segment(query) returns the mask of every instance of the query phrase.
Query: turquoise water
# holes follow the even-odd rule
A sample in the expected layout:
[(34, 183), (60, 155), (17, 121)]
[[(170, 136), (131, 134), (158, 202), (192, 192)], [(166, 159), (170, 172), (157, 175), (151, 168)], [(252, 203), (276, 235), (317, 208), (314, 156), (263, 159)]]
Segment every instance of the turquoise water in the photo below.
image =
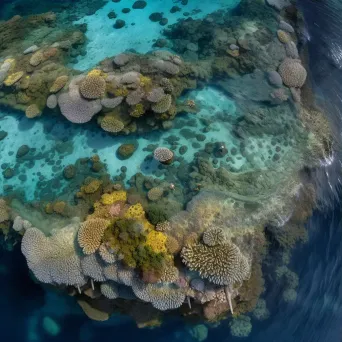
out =
[[(81, 341), (135, 339), (154, 341), (231, 341), (244, 339), (252, 341), (337, 341), (336, 322), (341, 314), (338, 284), (334, 284), (333, 275), (339, 271), (339, 210), (331, 200), (338, 193), (339, 125), (338, 103), (322, 78), (319, 69), (332, 63), (320, 55), (315, 42), (319, 36), (311, 26), (309, 6), (274, 1), (182, 0), (116, 1), (42, 2), (18, 0), (1, 4), (0, 39), (0, 148), (1, 162), (0, 191), (0, 276), (2, 280), (0, 302), (7, 312), (2, 336), (11, 341)], [(60, 75), (68, 78), (58, 90), (52, 90)], [(331, 56), (338, 65), (336, 42)], [(110, 108), (109, 101), (120, 100), (117, 108)], [(327, 74), (339, 75), (332, 68)], [(325, 209), (326, 219), (319, 217)], [(330, 228), (321, 232), (322, 225)]]

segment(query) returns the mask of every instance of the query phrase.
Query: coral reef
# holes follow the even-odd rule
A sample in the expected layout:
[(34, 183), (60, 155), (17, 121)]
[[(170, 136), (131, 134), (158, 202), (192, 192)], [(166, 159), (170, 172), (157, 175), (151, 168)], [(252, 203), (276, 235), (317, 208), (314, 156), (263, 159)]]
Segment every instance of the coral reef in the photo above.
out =
[[(24, 112), (27, 118), (41, 120), (44, 130), (50, 134), (44, 146), (38, 147), (25, 141), (8, 153), (16, 162), (2, 164), (5, 198), (0, 200), (0, 218), (1, 238), (13, 245), (21, 239), (21, 250), (34, 277), (74, 296), (85, 313), (94, 320), (105, 321), (115, 312), (130, 314), (141, 328), (159, 326), (169, 309), (189, 320), (204, 320), (217, 324), (228, 317), (231, 336), (247, 337), (252, 329), (251, 319), (246, 314), (251, 313), (256, 320), (266, 320), (270, 315), (265, 300), (259, 298), (272, 281), (280, 288), (282, 300), (289, 304), (297, 299), (298, 276), (288, 268), (291, 251), (297, 243), (306, 241), (308, 237), (304, 224), (318, 202), (309, 172), (332, 159), (334, 140), (325, 112), (311, 101), (307, 64), (299, 59), (302, 53), (297, 32), (298, 22), (281, 9), (291, 5), (286, 1), (266, 1), (242, 0), (235, 12), (220, 10), (204, 17), (182, 19), (167, 27), (154, 45), (165, 46), (165, 50), (153, 50), (144, 54), (130, 50), (107, 58), (85, 73), (69, 67), (83, 51), (85, 25), (63, 27), (62, 20), (52, 12), (26, 17), (17, 16), (0, 24), (0, 104)], [(37, 177), (39, 181), (33, 192), (31, 204), (14, 186), (16, 178), (21, 181)], [(187, 337), (203, 340), (209, 335), (206, 325), (199, 324), (190, 328)], [(152, 13), (149, 20), (165, 25), (167, 20), (162, 13)], [(12, 138), (9, 130), (0, 132), (0, 141)], [(112, 27), (128, 29), (121, 18)], [(147, 4), (137, 0), (132, 9), (141, 9)], [(67, 134), (71, 132), (82, 132), (82, 140)], [(91, 154), (85, 155), (84, 146), (90, 147)], [(72, 131), (73, 124), (84, 125)], [(264, 271), (271, 272), (272, 277), (265, 277)], [(52, 166), (50, 175), (43, 169)], [(73, 155), (80, 156), (75, 163)]]

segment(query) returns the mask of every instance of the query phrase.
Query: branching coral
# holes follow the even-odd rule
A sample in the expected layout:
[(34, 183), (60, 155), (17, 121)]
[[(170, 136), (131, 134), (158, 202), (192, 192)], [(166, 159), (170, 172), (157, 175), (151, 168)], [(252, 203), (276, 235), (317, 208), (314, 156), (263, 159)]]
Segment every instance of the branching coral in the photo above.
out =
[(173, 160), (174, 154), (170, 149), (163, 147), (159, 147), (154, 150), (154, 158), (158, 161), (162, 163), (169, 163)]
[(52, 237), (46, 237), (41, 231), (36, 228), (31, 228), (27, 229), (22, 240), (21, 248), (22, 252), (26, 258), (29, 267), (38, 280), (44, 283), (59, 284), (81, 286), (86, 282), (85, 278), (81, 270), (80, 259), (75, 243), (78, 225), (71, 225), (53, 232)]
[(98, 248), (99, 248), (101, 244), (101, 240), (105, 230), (106, 230), (110, 223), (108, 220), (97, 218), (99, 219), (90, 219), (82, 223), (81, 227), (78, 233), (78, 241), (80, 246), (85, 254), (90, 254), (95, 253)]
[(214, 246), (222, 244), (225, 242), (225, 236), (223, 230), (219, 228), (214, 228), (208, 230), (203, 233), (203, 241), (205, 245), (210, 246)]
[(212, 282), (218, 285), (228, 285), (248, 279), (250, 272), (250, 264), (247, 258), (242, 254), (237, 246), (231, 243), (228, 243), (211, 247), (201, 244), (200, 244), (183, 247), (181, 254), (183, 261), (191, 270), (199, 272), (201, 276), (208, 279)]

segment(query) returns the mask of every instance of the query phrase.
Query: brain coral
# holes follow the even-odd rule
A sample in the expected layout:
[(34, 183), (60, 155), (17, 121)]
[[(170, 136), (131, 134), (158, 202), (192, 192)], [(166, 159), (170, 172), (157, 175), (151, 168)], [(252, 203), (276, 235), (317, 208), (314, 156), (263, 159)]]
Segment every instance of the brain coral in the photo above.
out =
[(305, 82), (307, 75), (307, 73), (305, 69), (301, 64), (299, 60), (292, 59), (288, 58), (286, 58), (281, 64), (279, 67), (279, 74), (280, 74), (285, 85), (289, 86), (287, 87), (292, 87), (299, 88), (303, 86)]
[(80, 246), (85, 254), (90, 254), (95, 253), (100, 246), (101, 242), (104, 232), (109, 225), (110, 221), (98, 218), (96, 219), (90, 219), (83, 222), (79, 230), (78, 235), (78, 241)]
[(50, 90), (51, 93), (56, 93), (62, 89), (66, 84), (69, 78), (68, 76), (64, 75), (63, 76), (59, 76), (54, 82), (51, 87)]
[(231, 243), (211, 247), (201, 244), (192, 245), (183, 247), (181, 254), (183, 261), (191, 270), (198, 271), (203, 278), (205, 278), (218, 285), (228, 285), (248, 279), (250, 272), (250, 266), (247, 258), (242, 254), (237, 246)]
[(154, 187), (148, 191), (147, 196), (150, 201), (157, 201), (162, 197), (164, 193), (164, 189), (161, 187)]
[(62, 113), (70, 122), (82, 124), (90, 121), (94, 115), (101, 111), (102, 107), (100, 101), (89, 101), (83, 98), (80, 94), (77, 86), (75, 86), (72, 91), (59, 95), (58, 100), (58, 104)]
[(285, 44), (289, 42), (290, 42), (290, 36), (286, 32), (282, 30), (278, 30), (277, 33), (278, 38), (280, 42)]
[(89, 74), (84, 78), (80, 84), (80, 89), (79, 87), (80, 92), (84, 98), (89, 99), (97, 99), (101, 97), (105, 94), (106, 84), (105, 80), (99, 75), (92, 73), (94, 74)]
[(75, 247), (75, 241), (78, 225), (71, 225), (64, 228), (54, 231), (51, 237), (47, 237), (39, 230), (35, 228), (31, 228), (27, 229), (23, 237), (21, 245), (21, 249), (27, 261), (28, 266), (38, 280), (44, 283), (52, 283), (68, 285), (81, 286), (86, 282), (85, 278), (81, 270), (80, 263), (80, 258)]
[(214, 228), (208, 230), (203, 233), (203, 241), (205, 245), (210, 246), (214, 246), (219, 245), (224, 243), (225, 238), (223, 230), (219, 228)]
[(108, 132), (115, 133), (121, 132), (124, 128), (124, 123), (121, 121), (112, 116), (106, 115), (101, 121), (100, 125), (102, 129)]
[(41, 115), (41, 111), (40, 110), (36, 104), (32, 104), (28, 106), (25, 111), (25, 114), (27, 118), (34, 118)]
[(163, 113), (169, 110), (171, 106), (172, 102), (172, 98), (170, 94), (168, 94), (164, 96), (159, 102), (155, 103), (151, 106), (152, 110), (156, 113)]

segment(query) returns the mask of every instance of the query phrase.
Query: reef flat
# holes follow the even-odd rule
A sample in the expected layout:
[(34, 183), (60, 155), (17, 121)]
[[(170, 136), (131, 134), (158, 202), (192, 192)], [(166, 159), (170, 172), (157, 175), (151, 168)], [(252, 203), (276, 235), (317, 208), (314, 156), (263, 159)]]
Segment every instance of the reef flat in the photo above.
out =
[[(0, 25), (0, 93), (1, 115), (0, 128), (1, 178), (0, 223), (3, 247), (9, 248), (19, 242), (33, 278), (73, 297), (90, 319), (105, 321), (117, 312), (132, 317), (140, 328), (158, 326), (169, 316), (180, 316), (199, 325), (205, 335), (206, 324), (219, 324), (228, 318), (232, 336), (246, 337), (252, 329), (252, 319), (265, 320), (270, 314), (263, 296), (270, 278), (280, 286), (282, 301), (296, 301), (297, 275), (288, 267), (292, 250), (298, 242), (305, 242), (308, 236), (304, 224), (317, 204), (316, 190), (310, 173), (331, 161), (334, 155), (334, 143), (328, 120), (310, 88), (310, 75), (306, 62), (308, 57), (300, 39), (303, 26), (302, 16), (295, 6), (285, 1), (242, 1), (238, 4), (198, 12), (193, 7), (185, 18), (163, 23), (164, 15), (150, 14), (148, 21), (165, 29), (153, 32), (143, 47), (132, 42), (114, 48), (108, 47), (95, 57), (96, 46), (106, 39), (97, 40), (93, 33), (102, 31), (89, 17), (65, 26), (65, 14), (50, 12), (22, 17), (17, 15)], [(100, 17), (116, 8), (122, 12), (126, 8), (112, 1), (92, 15)], [(131, 9), (145, 11), (144, 0)], [(152, 10), (156, 4), (152, 2), (145, 7)], [(111, 27), (118, 36), (121, 28)], [(157, 34), (151, 49), (146, 48)]]

